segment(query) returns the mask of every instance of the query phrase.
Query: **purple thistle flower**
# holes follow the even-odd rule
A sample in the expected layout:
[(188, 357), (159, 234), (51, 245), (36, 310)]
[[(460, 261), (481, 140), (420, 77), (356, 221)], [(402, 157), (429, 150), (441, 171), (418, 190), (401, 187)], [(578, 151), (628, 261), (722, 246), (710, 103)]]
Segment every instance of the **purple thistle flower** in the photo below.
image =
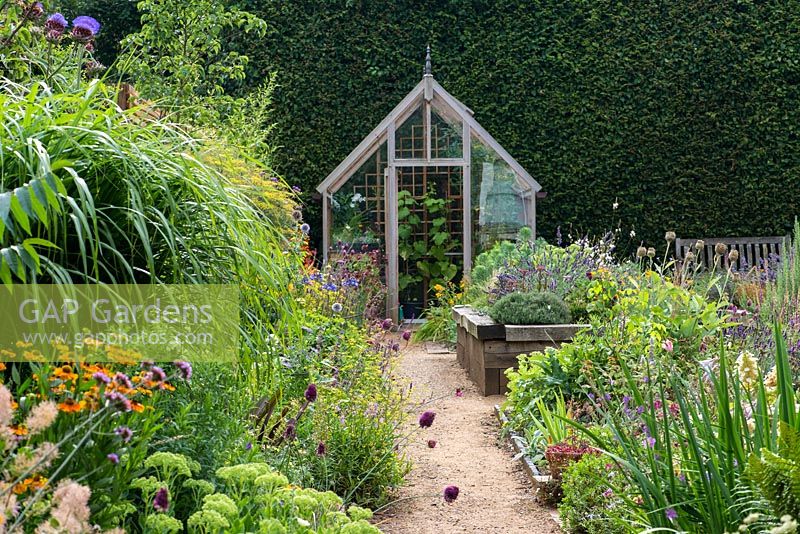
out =
[(154, 509), (159, 512), (164, 513), (168, 510), (169, 506), (169, 496), (167, 487), (161, 487), (156, 493), (153, 504)]
[(35, 2), (25, 9), (23, 16), (29, 19), (39, 19), (44, 13), (44, 8), (42, 2)]
[(454, 502), (457, 498), (459, 494), (459, 488), (456, 486), (447, 486), (444, 490), (443, 494), (445, 502), (450, 503)]
[(101, 371), (96, 371), (92, 376), (92, 378), (98, 382), (98, 384), (108, 384), (111, 382), (111, 378), (103, 372)]
[(48, 17), (45, 23), (45, 28), (49, 31), (55, 32), (59, 35), (64, 32), (66, 28), (68, 23), (64, 16), (60, 13), (54, 13)]
[(193, 372), (192, 367), (190, 363), (186, 361), (175, 361), (174, 364), (183, 379), (188, 382), (191, 378)]
[(317, 393), (317, 388), (315, 384), (311, 383), (308, 386), (304, 394), (305, 397), (308, 402), (312, 403), (316, 401), (318, 392)]
[(89, 16), (78, 16), (73, 21), (72, 37), (76, 40), (82, 42), (87, 42), (94, 38), (99, 31), (101, 26), (97, 20)]
[(107, 458), (111, 463), (115, 465), (119, 463), (119, 456), (115, 453), (111, 453), (107, 455)]
[(132, 437), (133, 431), (129, 427), (125, 426), (120, 426), (114, 430), (114, 433), (122, 439), (124, 443), (128, 443)]
[(316, 455), (320, 457), (322, 457), (326, 455), (326, 447), (325, 443), (320, 441), (317, 446), (316, 451)]
[(435, 415), (434, 411), (425, 411), (420, 415), (419, 419), (419, 423), (420, 427), (425, 428), (431, 427), (434, 421)]
[(667, 518), (671, 521), (673, 521), (677, 519), (678, 515), (675, 509), (671, 507), (670, 507), (665, 510), (665, 514)]

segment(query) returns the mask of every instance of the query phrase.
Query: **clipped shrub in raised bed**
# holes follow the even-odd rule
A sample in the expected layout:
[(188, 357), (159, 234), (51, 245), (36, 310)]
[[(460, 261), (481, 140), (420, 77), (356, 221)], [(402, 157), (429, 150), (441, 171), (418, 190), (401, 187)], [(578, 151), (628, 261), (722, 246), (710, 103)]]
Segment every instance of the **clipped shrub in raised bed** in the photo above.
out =
[(517, 292), (506, 295), (498, 300), (492, 307), (489, 314), (495, 321), (505, 324), (518, 325), (538, 325), (567, 324), (571, 322), (571, 314), (563, 299), (552, 293), (542, 292), (527, 293)]

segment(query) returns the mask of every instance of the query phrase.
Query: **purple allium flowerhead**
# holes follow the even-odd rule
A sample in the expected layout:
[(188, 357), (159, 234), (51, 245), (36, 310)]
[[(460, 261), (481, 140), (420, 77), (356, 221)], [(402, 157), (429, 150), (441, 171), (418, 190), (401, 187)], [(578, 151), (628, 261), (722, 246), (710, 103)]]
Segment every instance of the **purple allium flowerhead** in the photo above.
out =
[(671, 507), (670, 507), (665, 510), (665, 514), (667, 518), (671, 521), (673, 521), (677, 519), (678, 515), (675, 509)]
[(108, 384), (111, 382), (111, 378), (103, 372), (101, 371), (96, 371), (92, 376), (93, 379), (99, 384)]
[(114, 430), (114, 433), (122, 439), (124, 443), (128, 443), (132, 437), (133, 431), (129, 427), (125, 426), (120, 426)]
[(188, 381), (190, 380), (193, 372), (192, 367), (190, 363), (186, 361), (175, 361), (174, 364), (178, 370), (183, 380)]
[(60, 35), (62, 33), (63, 33), (67, 26), (67, 21), (64, 16), (60, 13), (54, 13), (48, 17), (45, 23), (45, 28), (46, 30), (55, 32)]
[(427, 441), (427, 446), (430, 448), (435, 448), (437, 444), (437, 441), (432, 439)]
[(284, 438), (290, 441), (296, 437), (296, 421), (293, 417), (287, 423), (284, 433)]
[(455, 501), (459, 494), (459, 488), (456, 486), (447, 486), (444, 490), (443, 494), (444, 498), (447, 503), (451, 503)]
[(432, 411), (425, 411), (420, 415), (419, 419), (419, 423), (420, 427), (425, 428), (431, 427), (434, 421), (435, 417), (435, 413)]
[(400, 347), (401, 346), (397, 343), (393, 343), (391, 347), (391, 350), (396, 352), (399, 351)]
[(92, 17), (88, 16), (78, 16), (73, 20), (72, 25), (73, 26), (72, 33), (73, 38), (82, 42), (86, 42), (94, 38), (100, 30), (100, 25), (98, 21)]
[(115, 465), (119, 463), (119, 456), (115, 453), (111, 453), (107, 455), (107, 459), (113, 464), (115, 464)]
[(157, 491), (154, 499), (153, 504), (154, 509), (158, 512), (164, 513), (168, 510), (169, 506), (169, 495), (167, 487), (162, 487)]
[(316, 451), (316, 455), (321, 457), (326, 455), (326, 447), (325, 443), (320, 441), (317, 446)]
[(409, 341), (411, 337), (412, 336), (411, 331), (407, 330), (403, 332), (401, 336), (404, 341)]
[(307, 388), (305, 391), (304, 396), (308, 402), (312, 403), (316, 401), (318, 392), (317, 393), (317, 388), (315, 384), (312, 383), (307, 386)]
[(385, 318), (381, 323), (381, 328), (384, 330), (388, 330), (392, 327), (393, 321), (389, 318)]

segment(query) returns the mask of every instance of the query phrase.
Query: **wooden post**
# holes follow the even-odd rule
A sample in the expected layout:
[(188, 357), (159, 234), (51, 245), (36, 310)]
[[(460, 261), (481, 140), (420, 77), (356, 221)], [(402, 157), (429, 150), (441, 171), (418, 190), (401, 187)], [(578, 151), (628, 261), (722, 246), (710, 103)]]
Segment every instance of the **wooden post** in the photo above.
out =
[(387, 295), (387, 317), (391, 318), (396, 324), (399, 320), (399, 257), (398, 218), (398, 193), (396, 169), (393, 165), (386, 168), (385, 175), (386, 227), (386, 273)]
[(323, 263), (327, 263), (329, 254), (331, 231), (331, 214), (330, 193), (326, 190), (322, 195), (322, 200), (323, 204), (322, 208), (323, 254)]

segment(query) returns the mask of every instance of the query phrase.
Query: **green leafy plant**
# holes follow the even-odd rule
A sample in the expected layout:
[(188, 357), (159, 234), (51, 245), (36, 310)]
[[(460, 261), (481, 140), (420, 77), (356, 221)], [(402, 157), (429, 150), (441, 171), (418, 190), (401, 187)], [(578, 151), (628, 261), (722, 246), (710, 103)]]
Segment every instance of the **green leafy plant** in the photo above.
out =
[(778, 451), (761, 450), (759, 454), (751, 454), (749, 461), (749, 467), (747, 474), (753, 481), (772, 506), (774, 515), (778, 517), (788, 514), (796, 518), (800, 516), (800, 432), (782, 421), (779, 426)]
[(571, 321), (569, 309), (562, 299), (551, 293), (512, 293), (501, 298), (493, 305), (490, 311), (490, 316), (499, 323), (515, 325), (523, 325), (527, 324), (536, 325), (565, 324)]
[(624, 505), (624, 498), (627, 492), (625, 487), (615, 490), (623, 480), (617, 466), (601, 455), (587, 454), (567, 468), (562, 479), (563, 498), (559, 506), (559, 512), (566, 532), (578, 534), (624, 534), (634, 530), (635, 518), (630, 509)]

